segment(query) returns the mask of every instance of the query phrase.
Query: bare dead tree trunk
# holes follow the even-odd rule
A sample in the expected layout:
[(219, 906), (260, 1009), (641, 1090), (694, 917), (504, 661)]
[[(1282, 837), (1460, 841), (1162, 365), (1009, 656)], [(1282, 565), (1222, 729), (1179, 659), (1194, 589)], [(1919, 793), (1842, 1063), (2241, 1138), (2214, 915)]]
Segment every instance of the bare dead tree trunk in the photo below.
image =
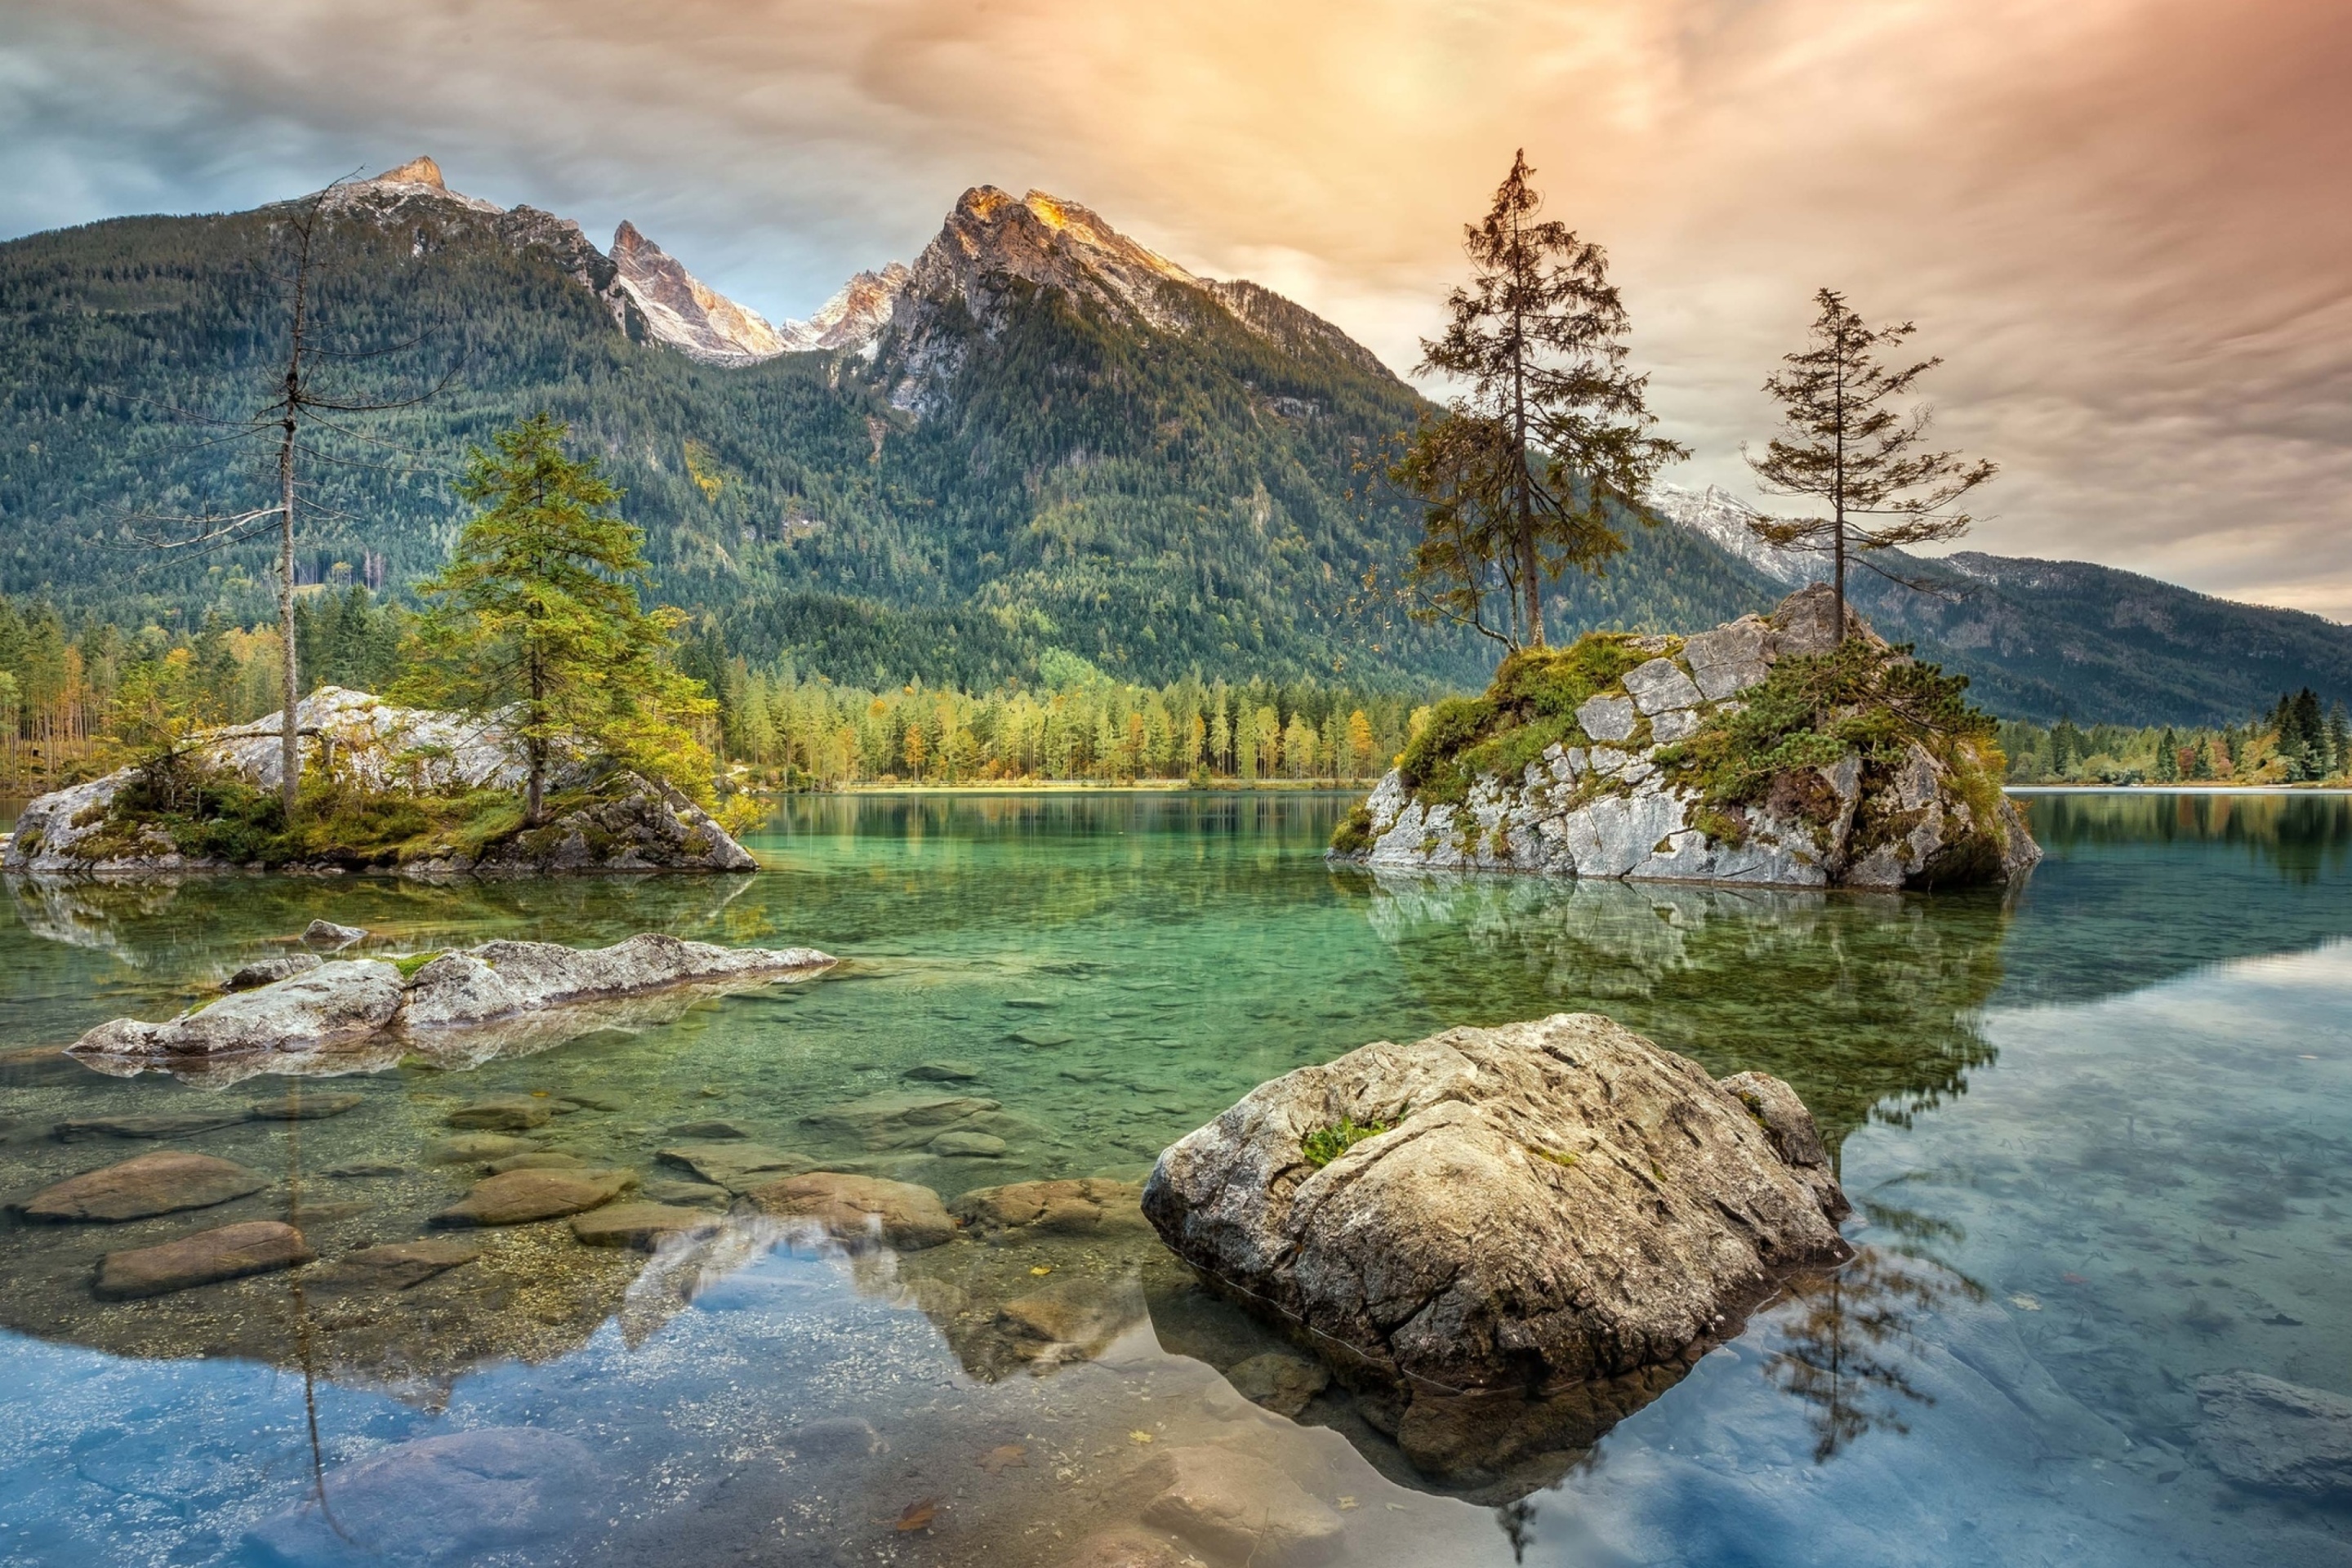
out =
[(299, 692), (295, 614), (296, 463), (299, 415), (306, 403), (301, 371), (307, 328), (307, 289), (310, 279), (313, 232), (319, 217), (319, 205), (315, 203), (297, 227), (299, 241), (286, 371), (279, 459), (279, 619), (283, 705), (281, 719), (281, 800), (284, 816), (290, 825), (297, 812), (301, 763), (297, 710)]

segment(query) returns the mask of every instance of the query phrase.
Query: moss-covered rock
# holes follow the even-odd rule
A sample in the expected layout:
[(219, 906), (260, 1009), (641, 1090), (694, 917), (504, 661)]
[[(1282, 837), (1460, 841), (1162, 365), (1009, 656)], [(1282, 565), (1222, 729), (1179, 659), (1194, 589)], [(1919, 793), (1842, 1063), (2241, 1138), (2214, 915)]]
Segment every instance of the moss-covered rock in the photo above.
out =
[(1687, 638), (1592, 634), (1568, 648), (1515, 652), (1485, 695), (1440, 704), (1389, 775), (1333, 837), (1334, 854), (1380, 866), (1491, 869), (1650, 879), (1916, 889), (2010, 881), (2028, 872), (2041, 854), (1998, 784), (2003, 770), (1991, 720), (1965, 700), (1965, 682), (1891, 647), (1849, 613), (1849, 637), (1838, 637), (1828, 589), (1817, 586), (1790, 596), (1769, 617), (1750, 616)]

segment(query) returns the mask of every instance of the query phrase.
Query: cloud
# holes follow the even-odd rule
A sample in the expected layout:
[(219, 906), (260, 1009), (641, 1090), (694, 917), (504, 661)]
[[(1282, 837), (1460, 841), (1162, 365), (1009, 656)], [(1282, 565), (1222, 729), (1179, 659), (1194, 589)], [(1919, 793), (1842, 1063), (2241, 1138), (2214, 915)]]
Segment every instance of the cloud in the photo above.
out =
[(1929, 382), (1950, 443), (2003, 464), (1972, 546), (1998, 552), (2094, 558), (2210, 588), (2352, 616), (2352, 15), (2329, 0), (677, 0), (656, 9), (598, 0), (422, 0), (393, 9), (312, 0), (9, 0), (0, 13), (0, 128), (12, 150), (0, 233), (133, 212), (243, 206), (430, 151), (462, 189), (565, 212), (600, 234), (627, 216), (715, 285), (773, 315), (803, 314), (852, 269), (913, 254), (967, 184), (1037, 185), (1074, 196), (1197, 270), (1256, 278), (1325, 312), (1403, 369), (1459, 267), (1459, 230), (1524, 144), (1559, 216), (1610, 247), (1661, 412), (1699, 454), (1684, 478), (1749, 489), (1737, 451), (1771, 428), (1760, 379), (1801, 339), (1813, 287), (1838, 285), (1870, 316), (1917, 320), (1920, 345), (1948, 362)]

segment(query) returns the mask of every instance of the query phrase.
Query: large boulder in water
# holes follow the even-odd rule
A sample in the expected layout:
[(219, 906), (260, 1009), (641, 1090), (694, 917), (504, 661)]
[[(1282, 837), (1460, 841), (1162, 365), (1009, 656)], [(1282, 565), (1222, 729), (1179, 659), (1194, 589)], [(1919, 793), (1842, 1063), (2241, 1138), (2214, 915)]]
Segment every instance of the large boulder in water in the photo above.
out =
[(1502, 1473), (1525, 1451), (1580, 1447), (1667, 1385), (1699, 1354), (1733, 1333), (1790, 1271), (1841, 1263), (1852, 1255), (1836, 1226), (1850, 1211), (1811, 1121), (1792, 1090), (1762, 1073), (1717, 1083), (1696, 1065), (1597, 1015), (1559, 1015), (1538, 1022), (1450, 1031), (1408, 1046), (1380, 1042), (1263, 1085), (1162, 1154), (1144, 1192), (1143, 1209), (1166, 1243), (1217, 1289), (1290, 1331), (1354, 1387), (1388, 1391), (1404, 1453), (1432, 1474)]

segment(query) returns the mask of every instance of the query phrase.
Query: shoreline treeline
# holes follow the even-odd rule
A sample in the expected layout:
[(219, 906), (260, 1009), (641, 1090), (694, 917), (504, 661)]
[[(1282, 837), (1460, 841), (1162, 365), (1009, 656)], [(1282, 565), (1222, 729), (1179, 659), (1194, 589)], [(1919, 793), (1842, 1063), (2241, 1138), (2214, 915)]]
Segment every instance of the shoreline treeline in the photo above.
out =
[(2189, 784), (2285, 784), (2352, 782), (2352, 719), (2341, 700), (2325, 707), (2317, 694), (2308, 688), (2281, 697), (2272, 708), (2239, 724), (2208, 728), (2097, 724), (2080, 727), (2069, 719), (2049, 727), (2003, 721), (1999, 742), (2009, 761), (2007, 781), (2013, 784), (2093, 784), (2116, 785)]

